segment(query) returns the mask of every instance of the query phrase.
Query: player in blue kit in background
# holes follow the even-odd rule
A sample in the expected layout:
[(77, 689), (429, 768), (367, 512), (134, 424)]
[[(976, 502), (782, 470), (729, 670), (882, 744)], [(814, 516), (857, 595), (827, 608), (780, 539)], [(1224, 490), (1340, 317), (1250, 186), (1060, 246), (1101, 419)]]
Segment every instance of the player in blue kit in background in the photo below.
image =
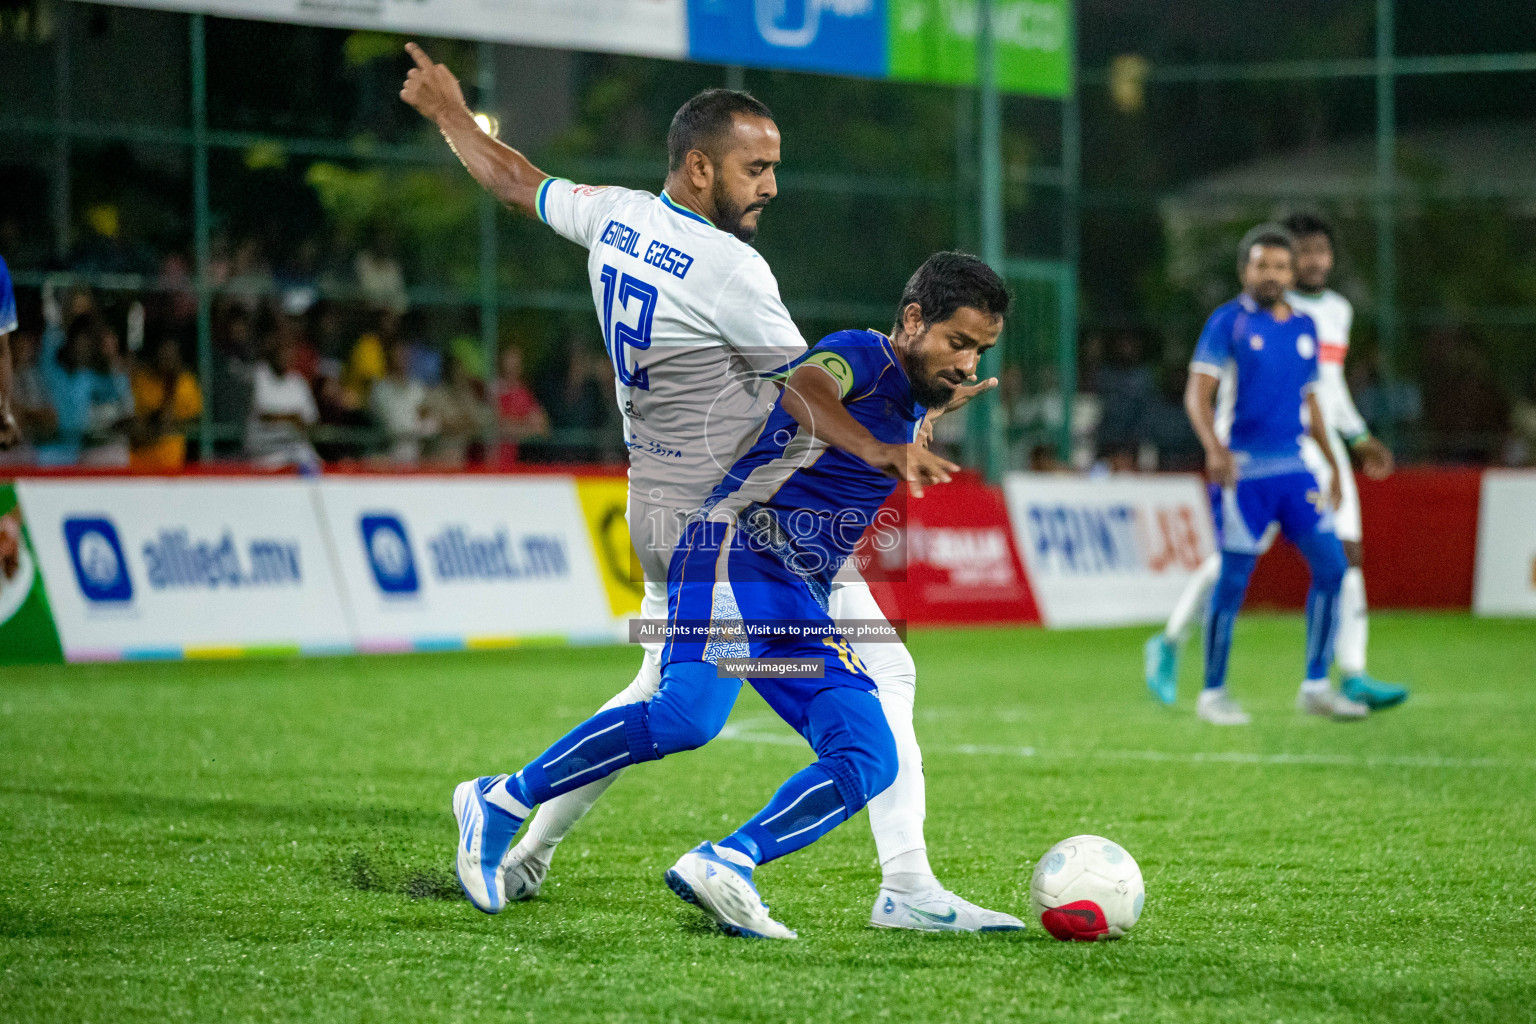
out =
[[(1306, 558), (1313, 578), (1306, 605), (1306, 673), (1296, 700), (1301, 710), (1343, 718), (1362, 718), (1370, 709), (1332, 690), (1329, 675), (1338, 620), (1339, 594), (1347, 564), (1341, 544), (1333, 531), (1331, 512), (1339, 502), (1339, 470), (1329, 445), (1322, 413), (1314, 392), (1318, 379), (1318, 335), (1314, 321), (1289, 307), (1284, 296), (1294, 281), (1294, 254), (1291, 236), (1279, 225), (1264, 224), (1251, 230), (1240, 243), (1238, 268), (1244, 293), (1217, 309), (1208, 320), (1197, 344), (1185, 397), (1186, 410), (1206, 452), (1208, 477), (1221, 491), (1213, 503), (1222, 550), (1221, 571), (1208, 607), (1205, 626), (1205, 687), (1197, 702), (1198, 717), (1217, 725), (1242, 725), (1251, 720), (1225, 688), (1233, 628), (1266, 533), (1275, 522)], [(1302, 458), (1301, 437), (1309, 430), (1333, 471), (1326, 495)]]
[[(1010, 299), (1002, 282), (982, 260), (956, 252), (933, 255), (907, 282), (893, 334), (854, 330), (828, 335), (794, 369), (758, 438), (691, 518), (669, 566), (668, 623), (676, 629), (703, 623), (703, 635), (676, 636), (664, 650), (661, 688), (652, 699), (601, 710), (514, 774), (482, 777), (457, 786), (453, 803), (461, 834), (455, 866), (467, 896), (482, 911), (498, 913), (507, 899), (498, 867), (520, 825), (538, 804), (624, 767), (704, 745), (722, 729), (744, 681), (716, 668), (722, 658), (812, 658), (825, 667), (823, 678), (750, 677), (753, 687), (814, 748), (818, 759), (785, 782), (761, 811), (729, 836), (686, 852), (666, 875), (676, 894), (706, 911), (730, 935), (794, 939), (795, 933), (771, 918), (752, 881), (753, 868), (813, 843), (889, 786), (897, 771), (897, 747), (878, 700), (875, 684), (826, 611), (830, 582), (901, 478), (920, 496), (923, 485), (946, 482), (955, 467), (915, 442), (927, 409), (945, 407), (957, 387), (975, 379), (980, 353), (995, 344)], [(793, 623), (797, 634), (763, 637), (752, 628)], [(710, 633), (722, 623), (744, 625), (746, 637)]]

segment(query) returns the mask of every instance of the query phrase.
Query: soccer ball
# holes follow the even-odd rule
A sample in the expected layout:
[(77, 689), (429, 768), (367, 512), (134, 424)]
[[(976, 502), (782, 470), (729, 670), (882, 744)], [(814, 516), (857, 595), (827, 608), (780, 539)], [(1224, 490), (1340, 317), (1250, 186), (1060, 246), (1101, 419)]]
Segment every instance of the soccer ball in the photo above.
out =
[(1030, 886), (1033, 911), (1047, 932), (1059, 940), (1091, 941), (1122, 938), (1133, 927), (1143, 910), (1144, 886), (1139, 866), (1125, 849), (1100, 836), (1080, 835), (1059, 842), (1044, 855), (1035, 867)]

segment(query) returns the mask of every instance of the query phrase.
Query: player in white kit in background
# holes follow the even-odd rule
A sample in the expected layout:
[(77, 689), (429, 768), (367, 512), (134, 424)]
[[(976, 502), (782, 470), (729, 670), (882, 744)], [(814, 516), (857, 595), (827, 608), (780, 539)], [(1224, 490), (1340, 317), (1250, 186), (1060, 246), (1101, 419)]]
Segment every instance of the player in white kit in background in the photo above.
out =
[[(547, 176), (521, 155), (478, 129), (451, 72), (408, 43), (416, 67), (409, 72), (401, 97), (434, 123), (475, 179), (505, 205), (522, 209), (589, 250), (589, 278), (615, 378), (630, 459), (628, 523), (646, 585), (641, 617), (667, 618), (667, 569), (683, 516), (700, 506), (736, 459), (750, 447), (779, 393), (774, 382), (807, 348), (783, 305), (772, 271), (751, 245), (761, 211), (775, 195), (780, 136), (768, 108), (748, 95), (721, 89), (702, 92), (677, 112), (668, 135), (669, 167), (663, 193), (581, 185)], [(921, 757), (914, 732), (915, 664), (901, 643), (855, 643), (855, 649), (879, 687), (881, 704), (896, 739), (899, 761), (897, 781), (868, 805), (884, 880), (871, 912), (872, 923), (889, 927), (955, 931), (1024, 927), (1015, 917), (983, 909), (944, 889), (929, 864), (923, 831), (926, 803)], [(559, 843), (618, 774), (545, 802), (501, 867), (508, 901), (537, 894)], [(867, 586), (854, 574), (834, 583), (828, 610), (834, 619), (885, 619)], [(647, 645), (639, 674), (606, 708), (650, 699), (660, 685), (660, 644)], [(920, 495), (923, 484), (947, 481), (947, 463), (925, 451), (907, 465), (885, 467)], [(995, 384), (994, 380), (964, 387), (951, 409)]]
[[(1335, 459), (1341, 471), (1341, 503), (1333, 513), (1335, 532), (1342, 543), (1349, 566), (1341, 589), (1335, 659), (1341, 678), (1341, 694), (1376, 711), (1400, 704), (1408, 697), (1407, 688), (1373, 679), (1366, 671), (1368, 623), (1363, 572), (1362, 524), (1359, 497), (1348, 452), (1358, 454), (1365, 474), (1372, 479), (1384, 479), (1395, 468), (1391, 451), (1370, 433), (1349, 392), (1344, 372), (1354, 308), (1344, 296), (1326, 286), (1334, 265), (1332, 226), (1314, 213), (1296, 213), (1283, 222), (1295, 241), (1296, 287), (1285, 296), (1289, 306), (1315, 320), (1319, 336), (1317, 395)], [(1202, 614), (1220, 569), (1219, 552), (1206, 560), (1187, 584), (1165, 628), (1145, 644), (1145, 679), (1150, 692), (1163, 703), (1175, 702), (1179, 651), (1191, 625)], [(1303, 440), (1303, 457), (1326, 492), (1331, 471), (1310, 435)]]

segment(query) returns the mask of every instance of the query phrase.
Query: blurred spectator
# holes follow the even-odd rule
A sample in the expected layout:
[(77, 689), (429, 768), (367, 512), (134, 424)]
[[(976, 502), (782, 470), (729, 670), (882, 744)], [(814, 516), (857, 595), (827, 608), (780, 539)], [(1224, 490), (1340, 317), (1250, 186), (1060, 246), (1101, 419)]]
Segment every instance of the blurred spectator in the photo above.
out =
[(309, 384), (294, 368), (295, 351), (291, 340), (277, 335), (266, 356), (254, 368), (251, 408), (247, 422), (245, 446), (246, 455), (261, 468), (299, 467), (301, 471), (317, 471), (320, 459), (308, 439), (308, 429), (318, 421), (318, 413)]
[(177, 252), (167, 255), (162, 262), (156, 281), (156, 287), (160, 292), (157, 303), (162, 329), (176, 331), (187, 329), (195, 320), (197, 312), (197, 301), (190, 263), (184, 254)]
[[(1058, 375), (1055, 367), (1046, 367), (1040, 371), (1040, 389), (1035, 395), (1021, 395), (1009, 411), (1010, 424), (1025, 438), (1045, 436), (1053, 439), (1059, 436), (1063, 420), (1062, 398), (1057, 385)], [(1081, 470), (1087, 469), (1094, 461), (1094, 440), (1102, 415), (1102, 405), (1097, 395), (1079, 390), (1073, 397), (1071, 417), (1072, 452), (1071, 467)], [(1032, 442), (1025, 441), (1027, 451), (1032, 451)]]
[(1157, 458), (1156, 468), (1165, 471), (1201, 471), (1204, 467), (1204, 453), (1181, 402), (1188, 378), (1188, 367), (1181, 363), (1166, 369), (1163, 385), (1147, 415), (1145, 437), (1154, 448)]
[(425, 406), (426, 414), (437, 423), (438, 432), (428, 444), (431, 461), (444, 468), (461, 468), (471, 461), (493, 419), (489, 405), (485, 400), (481, 383), (470, 375), (464, 361), (453, 354), (445, 358), (445, 376), (443, 382), (428, 390)]
[(496, 383), (495, 398), (498, 433), (501, 441), (497, 449), (497, 464), (501, 466), (509, 465), (518, 461), (518, 443), (531, 438), (546, 436), (549, 432), (549, 418), (533, 391), (523, 380), (523, 355), (520, 348), (509, 346), (501, 351), (499, 359), (500, 375)]
[(546, 454), (551, 461), (602, 462), (621, 453), (616, 447), (622, 443), (619, 431), (609, 429), (617, 425), (618, 413), (614, 400), (612, 369), (606, 357), (583, 337), (571, 337), (566, 344), (567, 361), (564, 377), (558, 388), (546, 393), (549, 398), (549, 418), (554, 428), (564, 431), (580, 431), (587, 435), (588, 440), (551, 446)]
[(225, 286), (226, 293), (253, 314), (257, 312), (266, 297), (274, 292), (276, 283), (259, 239), (252, 237), (243, 240), (235, 247), (229, 280)]
[(359, 287), (368, 301), (398, 315), (404, 313), (408, 304), (403, 272), (396, 257), (393, 237), (386, 228), (380, 227), (373, 232), (369, 245), (358, 252), (354, 260), (354, 271)]
[[(214, 356), (212, 377), (207, 389), (214, 423), (222, 427), (243, 427), (250, 415), (257, 349), (255, 325), (251, 315), (242, 305), (225, 304), (214, 320)], [(224, 444), (219, 444), (221, 450), (231, 450)]]
[(423, 413), (427, 394), (425, 386), (410, 375), (410, 351), (405, 342), (396, 340), (386, 354), (386, 373), (372, 384), (369, 407), (374, 423), (387, 434), (386, 460), (405, 467), (419, 465), (421, 458), (422, 439), (434, 431), (434, 426)]
[(1449, 329), (1437, 332), (1429, 338), (1424, 352), (1425, 412), (1428, 423), (1438, 434), (1443, 450), (1437, 454), (1453, 461), (1480, 464), (1492, 463), (1506, 436), (1509, 424), (1509, 405), (1499, 386), (1486, 353), (1465, 331)]
[(202, 413), (203, 399), (195, 376), (184, 367), (178, 343), (167, 334), (153, 348), (150, 363), (136, 367), (131, 377), (134, 405), (134, 421), (129, 466), (136, 470), (156, 472), (178, 472), (184, 467), (186, 459), (186, 428)]
[(366, 407), (374, 382), (386, 373), (386, 352), (400, 337), (400, 318), (397, 313), (386, 311), (378, 315), (376, 328), (358, 337), (349, 354), (346, 368), (341, 381), (344, 392), (343, 401), (347, 407), (357, 409)]
[(1536, 371), (1533, 371), (1524, 392), (1513, 404), (1510, 414), (1510, 435), (1505, 454), (1505, 464), (1517, 466), (1536, 464)]
[(132, 393), (117, 334), (91, 306), (88, 295), (83, 301), (77, 297), (72, 305), (79, 311), (65, 328), (57, 306), (48, 311), (40, 367), (58, 427), (55, 438), (35, 450), (40, 465), (127, 466), (128, 458), (126, 428), (133, 411)]
[(1095, 371), (1092, 380), (1103, 411), (1098, 427), (1098, 455), (1107, 459), (1112, 471), (1130, 471), (1136, 469), (1139, 449), (1148, 436), (1149, 417), (1157, 397), (1153, 371), (1142, 362), (1142, 341), (1134, 331), (1124, 330), (1115, 335), (1108, 344), (1105, 363)]
[(10, 335), (13, 372), (11, 396), (11, 410), (21, 431), (22, 443), (9, 452), (0, 453), (0, 461), (13, 465), (25, 465), (34, 462), (36, 444), (52, 438), (56, 432), (57, 420), (40, 365), (40, 344), (38, 336), (33, 331), (19, 330)]

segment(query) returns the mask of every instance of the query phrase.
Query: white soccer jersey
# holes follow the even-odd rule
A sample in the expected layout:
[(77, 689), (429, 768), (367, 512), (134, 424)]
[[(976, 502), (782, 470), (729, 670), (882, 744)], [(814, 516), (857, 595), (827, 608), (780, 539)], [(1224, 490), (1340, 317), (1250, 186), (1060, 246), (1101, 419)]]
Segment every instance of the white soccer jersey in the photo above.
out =
[(649, 503), (689, 510), (700, 505), (734, 462), (752, 443), (779, 391), (769, 380), (804, 353), (807, 346), (783, 305), (775, 279), (765, 260), (750, 246), (667, 197), (621, 188), (578, 185), (563, 179), (547, 179), (537, 193), (537, 214), (561, 235), (589, 249), (589, 277), (606, 347), (616, 376), (616, 394), (630, 454), (630, 491)]
[(1286, 300), (1294, 309), (1312, 317), (1318, 328), (1318, 384), (1316, 393), (1328, 429), (1350, 441), (1368, 432), (1366, 423), (1354, 404), (1344, 376), (1344, 367), (1354, 312), (1349, 301), (1331, 288), (1314, 294), (1292, 291), (1287, 293)]
[[(1333, 516), (1335, 531), (1341, 541), (1359, 542), (1363, 533), (1359, 499), (1349, 454), (1343, 439), (1352, 440), (1368, 432), (1368, 427), (1353, 402), (1343, 374), (1354, 310), (1348, 300), (1330, 288), (1314, 294), (1292, 291), (1286, 294), (1287, 302), (1295, 309), (1312, 317), (1318, 329), (1318, 383), (1316, 391), (1334, 458), (1341, 471), (1341, 501)], [(1303, 437), (1303, 457), (1318, 479), (1326, 484), (1330, 472), (1325, 458), (1309, 434)]]

